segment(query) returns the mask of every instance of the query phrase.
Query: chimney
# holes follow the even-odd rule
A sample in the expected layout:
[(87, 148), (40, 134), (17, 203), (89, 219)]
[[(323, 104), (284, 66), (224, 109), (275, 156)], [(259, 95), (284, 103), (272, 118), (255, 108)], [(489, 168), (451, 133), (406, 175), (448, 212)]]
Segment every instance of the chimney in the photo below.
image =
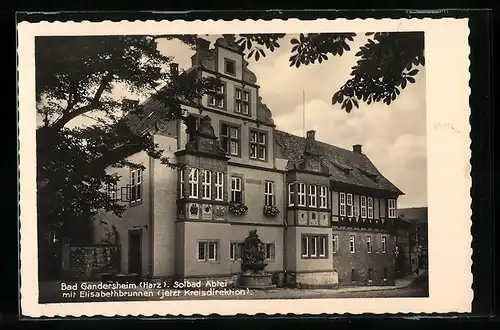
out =
[(177, 75), (178, 77), (178, 73), (179, 67), (178, 63), (170, 63), (170, 73), (171, 75), (176, 77)]
[(199, 51), (208, 51), (209, 49), (210, 43), (211, 42), (207, 40), (202, 38), (198, 38), (196, 41), (196, 50)]
[(306, 132), (306, 138), (313, 141), (315, 140), (315, 132), (314, 130), (310, 130)]
[(362, 145), (358, 144), (354, 145), (353, 146), (353, 152), (361, 154), (362, 152)]

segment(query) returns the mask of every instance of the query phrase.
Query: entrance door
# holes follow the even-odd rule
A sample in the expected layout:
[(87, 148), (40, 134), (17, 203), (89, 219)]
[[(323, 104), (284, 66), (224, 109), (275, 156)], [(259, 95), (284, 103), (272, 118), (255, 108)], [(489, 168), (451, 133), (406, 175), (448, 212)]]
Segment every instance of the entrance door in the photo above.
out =
[(128, 269), (129, 273), (133, 273), (141, 275), (142, 264), (141, 241), (142, 241), (141, 237), (142, 231), (129, 231), (129, 248)]

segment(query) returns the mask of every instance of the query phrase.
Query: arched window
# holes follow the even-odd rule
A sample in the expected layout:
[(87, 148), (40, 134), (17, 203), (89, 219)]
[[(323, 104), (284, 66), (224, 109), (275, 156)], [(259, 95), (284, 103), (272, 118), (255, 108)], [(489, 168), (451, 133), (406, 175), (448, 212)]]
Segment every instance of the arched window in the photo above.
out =
[(373, 272), (374, 274), (373, 268), (369, 268), (368, 271), (368, 280), (369, 282), (373, 281), (373, 276), (374, 276)]
[(351, 280), (352, 282), (356, 282), (356, 276), (357, 278), (356, 274), (356, 270), (354, 269), (353, 269), (351, 271)]

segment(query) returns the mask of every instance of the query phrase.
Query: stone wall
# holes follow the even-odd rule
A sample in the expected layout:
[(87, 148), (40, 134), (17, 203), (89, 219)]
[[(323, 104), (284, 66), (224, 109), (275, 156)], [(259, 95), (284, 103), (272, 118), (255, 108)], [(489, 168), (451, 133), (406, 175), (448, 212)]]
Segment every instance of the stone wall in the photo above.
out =
[(62, 265), (64, 277), (77, 280), (88, 280), (101, 279), (101, 274), (116, 274), (120, 272), (120, 245), (103, 245), (79, 246), (63, 245), (62, 257)]

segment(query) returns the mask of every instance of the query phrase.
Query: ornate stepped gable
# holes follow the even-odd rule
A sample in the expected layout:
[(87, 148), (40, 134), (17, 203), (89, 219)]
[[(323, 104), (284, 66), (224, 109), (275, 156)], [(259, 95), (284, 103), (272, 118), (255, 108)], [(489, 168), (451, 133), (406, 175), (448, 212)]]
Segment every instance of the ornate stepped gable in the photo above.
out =
[[(332, 181), (391, 192), (397, 195), (405, 194), (381, 174), (365, 154), (358, 153), (325, 143), (319, 141), (315, 141), (315, 147), (317, 152), (323, 156), (323, 165), (327, 168)], [(296, 168), (301, 161), (307, 139), (287, 133), (282, 131), (276, 130), (275, 135), (276, 150), (275, 157), (288, 159), (287, 169)]]

